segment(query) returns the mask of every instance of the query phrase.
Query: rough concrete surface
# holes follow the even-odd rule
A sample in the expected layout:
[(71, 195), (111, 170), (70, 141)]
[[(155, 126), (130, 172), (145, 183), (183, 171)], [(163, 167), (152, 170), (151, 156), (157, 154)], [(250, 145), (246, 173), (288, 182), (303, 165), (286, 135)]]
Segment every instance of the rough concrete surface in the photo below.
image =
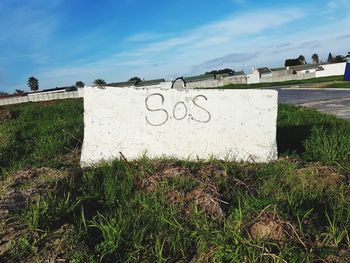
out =
[(109, 161), (120, 157), (120, 151), (129, 159), (136, 159), (146, 153), (148, 157), (171, 157), (194, 160), (214, 157), (219, 159), (240, 160), (255, 162), (268, 162), (277, 158), (276, 135), (277, 103), (278, 92), (274, 90), (183, 90), (154, 88), (150, 89), (130, 89), (110, 87), (103, 88), (91, 87), (84, 90), (84, 116), (85, 130), (81, 161), (82, 166), (87, 166), (95, 164), (103, 160)]

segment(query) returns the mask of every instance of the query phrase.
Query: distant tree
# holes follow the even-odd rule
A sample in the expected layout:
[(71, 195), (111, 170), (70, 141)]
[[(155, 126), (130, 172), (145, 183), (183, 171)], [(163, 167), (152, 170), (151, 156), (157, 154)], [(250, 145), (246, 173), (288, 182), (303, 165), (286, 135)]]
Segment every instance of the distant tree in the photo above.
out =
[(235, 71), (231, 69), (227, 68), (219, 70), (213, 70), (209, 72), (206, 72), (205, 75), (213, 74), (215, 75), (219, 74), (223, 74), (227, 73), (230, 74), (234, 74)]
[(345, 57), (341, 55), (338, 55), (333, 58), (333, 63), (337, 63), (346, 62), (346, 57)]
[(333, 63), (333, 57), (330, 51), (328, 57), (327, 62), (329, 63)]
[(15, 90), (15, 94), (24, 94), (25, 92), (25, 91), (17, 89)]
[(105, 80), (101, 79), (97, 79), (92, 83), (97, 86), (102, 86), (106, 84)]
[(312, 60), (314, 64), (318, 64), (319, 62), (319, 55), (316, 53), (315, 52), (312, 56)]
[(129, 81), (136, 81), (137, 83), (142, 81), (141, 78), (140, 78), (136, 76), (131, 78), (130, 77)]
[(85, 84), (83, 81), (77, 81), (75, 85), (77, 89), (78, 88), (82, 88), (86, 85)]
[(8, 95), (8, 93), (6, 92), (0, 91), (0, 96), (3, 95)]
[(298, 58), (296, 59), (287, 59), (285, 62), (285, 67), (292, 66), (302, 65), (303, 64), (301, 60)]
[(301, 62), (301, 64), (306, 64), (306, 61), (304, 56), (302, 55), (301, 54), (298, 58)]
[(31, 91), (38, 91), (39, 87), (39, 83), (38, 79), (32, 76), (33, 77), (29, 77), (28, 80), (27, 84), (29, 87)]

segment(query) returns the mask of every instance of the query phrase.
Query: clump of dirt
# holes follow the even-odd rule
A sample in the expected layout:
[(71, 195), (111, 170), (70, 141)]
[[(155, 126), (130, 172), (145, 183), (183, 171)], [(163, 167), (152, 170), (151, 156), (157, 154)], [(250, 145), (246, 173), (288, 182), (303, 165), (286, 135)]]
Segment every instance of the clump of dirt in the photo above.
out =
[(290, 177), (290, 183), (292, 187), (305, 189), (308, 190), (315, 191), (319, 192), (331, 188), (335, 188), (337, 187), (346, 181), (346, 176), (339, 174), (335, 168), (326, 166), (322, 166), (317, 164), (311, 166), (305, 167), (297, 170), (295, 174)]
[(65, 167), (73, 168), (77, 168), (80, 169), (80, 165), (81, 149), (81, 145), (79, 141), (78, 144), (73, 150), (66, 154), (60, 159), (63, 164), (64, 162)]
[(294, 226), (289, 222), (281, 219), (276, 211), (267, 211), (263, 210), (258, 216), (255, 221), (250, 227), (249, 230), (250, 236), (254, 239), (260, 240), (271, 241), (281, 244), (285, 243), (289, 240), (293, 239), (300, 243), (302, 246), (306, 247), (305, 243), (302, 240), (298, 232)]
[(282, 224), (278, 223), (277, 221), (269, 220), (261, 220), (251, 226), (250, 231), (250, 233), (253, 239), (266, 240), (271, 240), (277, 242), (284, 242), (286, 239), (286, 233), (284, 229)]
[[(213, 185), (212, 187), (208, 188), (200, 187), (194, 190), (186, 195), (186, 201), (190, 204), (194, 204), (197, 206), (213, 218), (219, 221), (222, 221), (225, 217), (226, 216), (220, 205), (219, 198), (219, 194), (217, 190)], [(188, 213), (192, 212), (191, 211), (191, 205), (187, 206), (189, 207)]]
[(339, 251), (338, 255), (330, 255), (326, 257), (325, 262), (330, 263), (346, 263), (350, 262), (350, 250), (346, 250), (344, 249)]
[(3, 110), (1, 111), (0, 112), (0, 121), (3, 121), (15, 119), (20, 115), (16, 112), (7, 110)]
[(221, 169), (221, 168), (215, 165), (209, 165), (203, 167), (196, 173), (196, 177), (197, 177), (202, 181), (212, 183), (216, 176), (217, 177), (225, 177), (226, 175), (226, 174), (225, 170)]
[(182, 176), (189, 176), (190, 174), (189, 170), (181, 167), (163, 167), (158, 173), (145, 179), (141, 182), (141, 187), (147, 191), (148, 192), (154, 192), (158, 190), (159, 188), (159, 184), (164, 181), (168, 179), (173, 179)]
[(7, 177), (4, 181), (0, 181), (0, 251), (0, 258), (7, 254), (16, 240), (22, 236), (29, 232), (26, 226), (12, 217), (12, 212), (25, 208), (33, 201), (37, 195), (42, 195), (51, 190), (58, 190), (62, 184), (63, 180), (68, 177), (68, 173), (64, 171), (56, 170), (48, 168), (35, 168), (31, 169), (18, 171), (12, 175)]
[(167, 200), (174, 205), (183, 205), (186, 214), (190, 214), (195, 205), (214, 219), (220, 221), (225, 218), (225, 213), (220, 205), (220, 195), (213, 179), (218, 176), (226, 176), (225, 172), (217, 167), (210, 165), (192, 173), (189, 169), (175, 166), (160, 167), (160, 171), (155, 175), (148, 177), (141, 182), (141, 187), (148, 192), (156, 192), (160, 190), (160, 184), (168, 180), (175, 180), (183, 178), (184, 179), (188, 178), (197, 182), (193, 189), (189, 191), (185, 191), (181, 189), (176, 190), (172, 189), (166, 193)]

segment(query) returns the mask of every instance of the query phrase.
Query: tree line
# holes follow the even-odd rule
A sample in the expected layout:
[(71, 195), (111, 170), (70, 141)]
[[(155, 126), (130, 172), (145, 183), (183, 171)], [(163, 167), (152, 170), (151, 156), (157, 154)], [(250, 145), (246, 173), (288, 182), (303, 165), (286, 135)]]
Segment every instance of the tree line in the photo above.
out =
[[(36, 77), (32, 76), (28, 78), (27, 85), (32, 92), (37, 92), (39, 89), (39, 81)], [(98, 78), (93, 81), (93, 85), (100, 86), (106, 85), (107, 84), (105, 80)], [(82, 81), (77, 81), (74, 86), (78, 88), (83, 88), (85, 87), (85, 83)], [(14, 93), (12, 94), (24, 94), (27, 93), (23, 90), (16, 89)], [(128, 80), (130, 81), (138, 81), (136, 82), (142, 81), (141, 78), (137, 77), (133, 77)], [(9, 93), (0, 91), (0, 96), (3, 95), (9, 95), (7, 94)]]
[[(301, 54), (298, 58), (288, 59), (285, 60), (285, 67), (292, 66), (294, 66), (308, 64), (304, 56), (302, 55)], [(337, 63), (346, 62), (346, 56), (339, 55), (333, 56), (330, 51), (327, 60), (328, 63)], [(316, 53), (314, 53), (311, 57), (313, 65), (314, 64), (319, 64), (320, 62), (319, 55)]]

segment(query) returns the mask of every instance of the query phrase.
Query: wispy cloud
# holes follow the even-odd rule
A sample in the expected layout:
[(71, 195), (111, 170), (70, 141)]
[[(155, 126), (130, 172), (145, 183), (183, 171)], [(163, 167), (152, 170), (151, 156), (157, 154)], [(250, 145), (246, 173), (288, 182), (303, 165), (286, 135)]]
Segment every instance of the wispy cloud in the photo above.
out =
[[(270, 11), (262, 10), (258, 12), (250, 12), (239, 15), (233, 15), (223, 19), (206, 24), (170, 38), (159, 40), (154, 40), (145, 44), (140, 48), (130, 49), (126, 52), (119, 52), (92, 62), (77, 66), (72, 66), (66, 69), (61, 69), (53, 68), (49, 70), (41, 71), (40, 75), (49, 83), (59, 76), (68, 81), (73, 81), (72, 77), (77, 78), (82, 78), (89, 74), (115, 80), (115, 78), (126, 78), (130, 75), (137, 74), (143, 74), (148, 77), (169, 76), (173, 74), (185, 74), (191, 72), (199, 71), (203, 68), (218, 67), (224, 63), (239, 63), (252, 57), (247, 51), (252, 47), (254, 38), (270, 29), (277, 28), (282, 25), (289, 23), (303, 16), (303, 12), (298, 9), (281, 9)], [(141, 41), (148, 40), (159, 37), (158, 33), (155, 35), (148, 33), (140, 33), (132, 35), (127, 39), (130, 41)], [(252, 41), (247, 47), (240, 47), (240, 39), (250, 37)], [(231, 53), (235, 49), (240, 50), (242, 53)], [(192, 66), (197, 62), (197, 66)]]
[(144, 42), (157, 40), (164, 37), (165, 35), (166, 34), (155, 33), (147, 32), (143, 32), (145, 33), (140, 33), (129, 36), (126, 40), (126, 41), (131, 42)]
[(229, 67), (235, 64), (240, 64), (245, 65), (243, 64), (250, 60), (257, 57), (260, 53), (232, 53), (221, 57), (206, 61), (200, 64), (192, 66), (192, 72), (202, 72), (210, 70), (217, 69), (221, 67)]
[[(10, 28), (18, 28), (18, 32), (24, 32), (21, 40), (31, 43), (37, 39), (43, 39), (41, 43), (30, 45), (31, 52), (17, 52), (18, 56), (24, 56), (31, 60), (43, 60), (46, 54), (55, 53), (63, 58), (68, 54), (71, 59), (65, 63), (41, 63), (34, 73), (38, 78), (43, 86), (69, 85), (80, 79), (90, 84), (95, 78), (103, 78), (107, 81), (124, 80), (134, 75), (146, 78), (170, 77), (201, 73), (205, 71), (222, 67), (230, 67), (234, 69), (241, 69), (244, 64), (246, 69), (259, 66), (279, 66), (284, 63), (284, 59), (302, 54), (306, 55), (317, 52), (321, 55), (332, 48), (338, 52), (344, 48), (344, 44), (348, 38), (348, 29), (350, 25), (350, 18), (343, 17), (327, 22), (310, 23), (310, 17), (318, 16), (318, 12), (305, 8), (269, 8), (252, 11), (242, 11), (180, 32), (151, 30), (147, 31), (133, 32), (128, 36), (123, 36), (118, 42), (114, 39), (105, 37), (104, 28), (94, 27), (86, 34), (55, 43), (54, 48), (50, 43), (51, 35), (56, 29), (57, 18), (54, 12), (49, 16), (42, 15), (40, 19), (33, 19), (32, 15), (38, 16), (39, 14), (25, 14), (25, 9), (21, 11), (23, 15), (18, 21), (10, 16), (6, 24), (0, 24), (0, 29), (4, 29), (4, 35), (0, 37), (0, 41), (6, 41), (10, 43), (15, 40), (16, 34), (11, 32)], [(97, 52), (87, 56), (77, 56), (72, 59), (73, 54), (86, 54), (89, 50), (100, 48), (109, 52)], [(66, 41), (73, 41), (79, 44), (69, 46)], [(19, 82), (26, 83), (22, 78)], [(35, 34), (28, 34), (32, 30)], [(24, 28), (19, 28), (24, 24)]]

